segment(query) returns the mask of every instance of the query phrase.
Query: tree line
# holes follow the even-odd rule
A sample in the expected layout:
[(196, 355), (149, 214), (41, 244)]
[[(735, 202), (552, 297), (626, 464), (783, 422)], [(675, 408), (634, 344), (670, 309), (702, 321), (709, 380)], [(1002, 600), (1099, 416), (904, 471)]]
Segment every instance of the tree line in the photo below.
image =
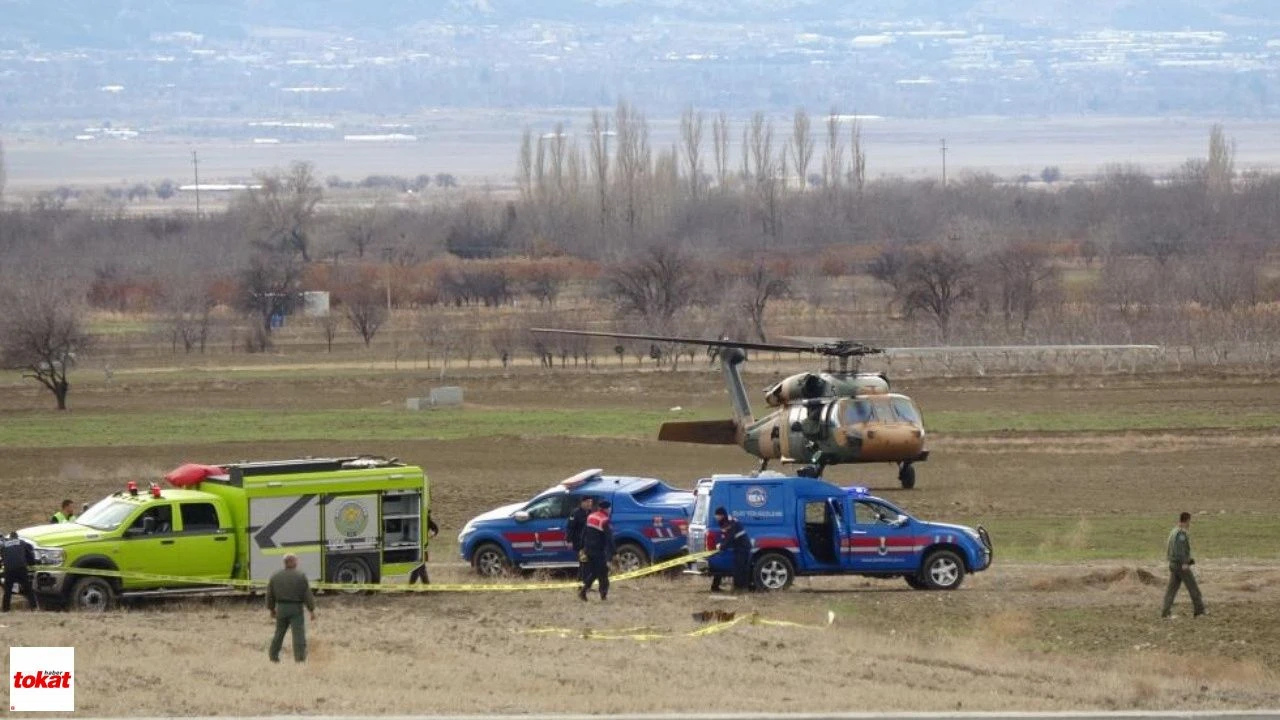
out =
[[(202, 350), (214, 308), (237, 312), (247, 323), (245, 350), (270, 348), (274, 318), (294, 312), (303, 290), (326, 289), (353, 330), (369, 344), (393, 309), (508, 305), (524, 297), (537, 307), (553, 307), (566, 286), (579, 287), (637, 330), (675, 332), (696, 321), (702, 331), (767, 338), (770, 307), (782, 298), (814, 309), (800, 333), (865, 337), (868, 312), (882, 341), (894, 336), (930, 343), (978, 340), (1179, 342), (1206, 325), (1205, 317), (1231, 318), (1248, 337), (1266, 336), (1280, 288), (1265, 270), (1278, 245), (1280, 176), (1235, 170), (1235, 147), (1219, 125), (1209, 131), (1207, 155), (1158, 178), (1135, 166), (1108, 165), (1093, 182), (1070, 182), (1046, 167), (1041, 184), (971, 172), (950, 181), (867, 176), (868, 154), (857, 118), (834, 109), (816, 120), (799, 108), (784, 126), (760, 112), (737, 126), (726, 116), (689, 109), (682, 114), (678, 142), (655, 147), (644, 113), (623, 100), (611, 112), (593, 111), (583, 133), (525, 131), (516, 155), (515, 192), (461, 193), (451, 201), (410, 206), (381, 199), (359, 208), (327, 209), (321, 202), (334, 183), (322, 181), (308, 162), (265, 172), (226, 209), (198, 216), (177, 211), (140, 216), (111, 205), (82, 208), (53, 193), (4, 210), (0, 230), (0, 275), (9, 289), (31, 284), (60, 287), (66, 304), (158, 313), (171, 319), (175, 349)], [(54, 366), (56, 359), (8, 349), (19, 345), (11, 329), (0, 339), (9, 366)], [(6, 302), (23, 318), (21, 293), (10, 289)], [(833, 302), (861, 307), (859, 315), (830, 312)], [(413, 189), (378, 180), (391, 194)]]

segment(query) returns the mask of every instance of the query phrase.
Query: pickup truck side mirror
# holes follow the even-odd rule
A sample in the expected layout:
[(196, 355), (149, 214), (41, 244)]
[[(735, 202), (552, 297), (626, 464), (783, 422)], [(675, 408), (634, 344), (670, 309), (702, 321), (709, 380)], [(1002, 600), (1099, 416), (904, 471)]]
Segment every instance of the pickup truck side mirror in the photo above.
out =
[(530, 517), (529, 513), (524, 510), (519, 510), (514, 513), (512, 517), (518, 522), (522, 523), (528, 521)]
[(890, 524), (894, 527), (902, 527), (909, 523), (909, 517), (905, 515), (899, 514), (894, 521)]

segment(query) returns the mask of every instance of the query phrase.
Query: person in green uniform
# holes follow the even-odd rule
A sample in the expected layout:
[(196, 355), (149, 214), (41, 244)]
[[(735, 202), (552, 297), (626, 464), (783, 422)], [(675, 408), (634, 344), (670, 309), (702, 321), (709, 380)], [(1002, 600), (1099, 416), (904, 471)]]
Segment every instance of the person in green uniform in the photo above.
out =
[(1190, 547), (1188, 532), (1191, 515), (1187, 512), (1182, 512), (1177, 525), (1170, 533), (1167, 543), (1167, 560), (1169, 564), (1170, 576), (1164, 598), (1161, 616), (1165, 618), (1172, 618), (1171, 610), (1175, 597), (1180, 586), (1185, 583), (1193, 605), (1194, 616), (1204, 615), (1206, 611), (1199, 587), (1191, 568), (1194, 563)]
[(306, 660), (306, 637), (303, 605), (309, 611), (311, 621), (315, 621), (315, 604), (313, 595), (306, 575), (297, 569), (298, 557), (289, 553), (284, 558), (284, 569), (278, 571), (270, 578), (267, 589), (267, 607), (275, 621), (275, 631), (269, 650), (269, 657), (272, 662), (278, 662), (286, 632), (291, 630), (294, 659), (299, 663)]

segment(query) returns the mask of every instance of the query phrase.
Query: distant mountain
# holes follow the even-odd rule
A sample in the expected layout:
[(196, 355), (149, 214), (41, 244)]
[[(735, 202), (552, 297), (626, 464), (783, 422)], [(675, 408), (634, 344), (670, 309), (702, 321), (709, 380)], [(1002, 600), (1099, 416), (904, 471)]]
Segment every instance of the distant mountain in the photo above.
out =
[(122, 48), (144, 42), (157, 33), (188, 31), (212, 38), (241, 39), (255, 28), (268, 27), (365, 36), (376, 33), (394, 35), (423, 21), (510, 25), (541, 20), (584, 24), (649, 22), (653, 20), (737, 23), (783, 19), (806, 22), (855, 21), (871, 25), (893, 22), (948, 23), (1000, 27), (1019, 26), (1075, 30), (1108, 27), (1129, 30), (1206, 30), (1245, 25), (1263, 28), (1280, 26), (1280, 2), (1269, 0), (1073, 0), (743, 0), (438, 0), (429, 3), (418, 0), (327, 0), (322, 3), (303, 0), (0, 0), (0, 42), (53, 48), (74, 47)]

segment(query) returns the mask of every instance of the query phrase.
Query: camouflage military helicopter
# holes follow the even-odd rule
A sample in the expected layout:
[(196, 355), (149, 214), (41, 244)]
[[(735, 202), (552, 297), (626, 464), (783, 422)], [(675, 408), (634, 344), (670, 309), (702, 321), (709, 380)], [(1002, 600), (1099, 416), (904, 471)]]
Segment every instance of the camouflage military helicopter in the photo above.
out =
[[(927, 460), (926, 434), (920, 412), (909, 396), (891, 391), (888, 377), (883, 373), (858, 372), (858, 363), (863, 356), (902, 352), (939, 351), (1081, 350), (1152, 349), (1156, 346), (1122, 345), (1087, 345), (908, 348), (878, 348), (849, 340), (822, 338), (788, 338), (790, 343), (714, 340), (668, 336), (534, 328), (538, 332), (708, 346), (718, 358), (731, 400), (733, 419), (725, 420), (666, 422), (661, 427), (658, 440), (706, 444), (736, 444), (761, 460), (759, 471), (765, 470), (770, 460), (803, 465), (798, 474), (817, 478), (828, 465), (855, 463), (897, 463), (899, 483), (906, 490), (916, 486), (915, 463)], [(773, 411), (758, 419), (752, 412), (740, 371), (748, 350), (812, 353), (829, 358), (826, 372), (805, 372), (790, 376), (765, 389), (765, 401)]]

